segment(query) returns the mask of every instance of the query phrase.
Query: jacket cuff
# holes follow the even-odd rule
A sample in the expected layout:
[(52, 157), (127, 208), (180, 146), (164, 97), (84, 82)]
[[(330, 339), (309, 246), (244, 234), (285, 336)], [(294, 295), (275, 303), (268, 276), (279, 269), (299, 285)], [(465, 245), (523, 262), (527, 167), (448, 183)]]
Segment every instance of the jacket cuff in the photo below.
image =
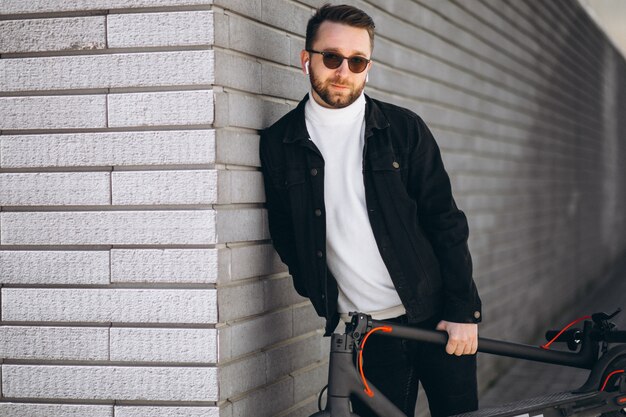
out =
[(449, 299), (445, 302), (442, 319), (446, 321), (460, 323), (480, 323), (482, 320), (482, 312), (480, 303), (469, 303), (454, 299)]

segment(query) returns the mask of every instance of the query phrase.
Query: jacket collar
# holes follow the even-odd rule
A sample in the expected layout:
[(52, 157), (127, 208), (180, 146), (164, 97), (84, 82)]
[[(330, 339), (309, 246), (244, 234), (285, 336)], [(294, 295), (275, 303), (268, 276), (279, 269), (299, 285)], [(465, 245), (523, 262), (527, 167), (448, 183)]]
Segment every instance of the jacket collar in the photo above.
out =
[[(305, 115), (304, 111), (306, 102), (309, 98), (309, 93), (299, 102), (291, 117), (292, 121), (287, 128), (283, 139), (283, 143), (293, 143), (308, 140), (310, 136), (306, 128)], [(389, 127), (389, 122), (387, 118), (380, 108), (379, 105), (366, 94), (365, 97), (366, 101), (365, 116), (366, 125), (365, 128), (365, 137), (371, 136), (374, 129), (383, 129)]]

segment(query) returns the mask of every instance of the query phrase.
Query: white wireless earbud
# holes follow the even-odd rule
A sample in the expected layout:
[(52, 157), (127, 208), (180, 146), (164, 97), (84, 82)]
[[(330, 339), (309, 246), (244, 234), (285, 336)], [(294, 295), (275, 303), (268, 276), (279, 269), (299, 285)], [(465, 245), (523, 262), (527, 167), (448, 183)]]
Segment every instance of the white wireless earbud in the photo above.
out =
[(367, 83), (369, 80), (369, 73), (366, 74), (365, 82)]
[(309, 74), (309, 61), (306, 61), (305, 64), (305, 72), (308, 76)]

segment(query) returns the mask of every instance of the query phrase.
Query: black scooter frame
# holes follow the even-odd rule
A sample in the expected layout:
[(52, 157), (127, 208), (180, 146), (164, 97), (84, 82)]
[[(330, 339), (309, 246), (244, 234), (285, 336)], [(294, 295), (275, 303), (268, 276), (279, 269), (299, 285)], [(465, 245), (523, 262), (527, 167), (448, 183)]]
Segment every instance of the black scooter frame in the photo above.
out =
[[(592, 370), (587, 380), (580, 388), (571, 392), (553, 394), (537, 399), (525, 400), (505, 406), (486, 409), (460, 415), (464, 417), (488, 417), (527, 416), (562, 417), (575, 416), (582, 417), (617, 411), (626, 407), (626, 378), (622, 377), (619, 390), (611, 392), (600, 390), (601, 384), (618, 361), (622, 367), (626, 366), (626, 345), (615, 346), (598, 360), (598, 344), (591, 340), (592, 322), (585, 322), (581, 337), (580, 350), (576, 353), (547, 350), (539, 347), (484, 338), (479, 338), (478, 351), (498, 355)], [(369, 397), (364, 391), (363, 384), (354, 364), (354, 355), (357, 350), (357, 344), (370, 329), (385, 326), (392, 328), (391, 332), (378, 332), (381, 336), (407, 339), (444, 345), (447, 343), (447, 334), (443, 332), (431, 331), (374, 320), (370, 316), (360, 313), (353, 313), (352, 321), (346, 328), (345, 334), (332, 334), (331, 339), (327, 401), (325, 410), (315, 413), (310, 417), (359, 417), (350, 411), (350, 395), (357, 396), (379, 416), (390, 417), (407, 417), (368, 381), (368, 383), (375, 396)]]

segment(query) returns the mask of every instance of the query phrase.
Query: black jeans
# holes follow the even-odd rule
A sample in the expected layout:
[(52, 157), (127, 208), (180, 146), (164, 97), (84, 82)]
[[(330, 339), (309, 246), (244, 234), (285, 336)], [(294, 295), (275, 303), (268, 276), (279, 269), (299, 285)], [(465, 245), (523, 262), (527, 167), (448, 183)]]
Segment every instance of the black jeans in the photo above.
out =
[[(476, 355), (455, 356), (446, 354), (444, 346), (383, 336), (374, 333), (368, 338), (364, 351), (364, 373), (369, 382), (375, 386), (391, 401), (409, 417), (413, 417), (418, 394), (418, 381), (421, 381), (427, 396), (432, 417), (443, 417), (478, 409), (476, 369)], [(366, 405), (356, 398), (352, 398), (353, 411), (361, 417), (378, 417)], [(413, 326), (428, 329), (434, 329), (439, 321), (438, 319), (430, 319)], [(406, 325), (406, 315), (388, 321)]]

